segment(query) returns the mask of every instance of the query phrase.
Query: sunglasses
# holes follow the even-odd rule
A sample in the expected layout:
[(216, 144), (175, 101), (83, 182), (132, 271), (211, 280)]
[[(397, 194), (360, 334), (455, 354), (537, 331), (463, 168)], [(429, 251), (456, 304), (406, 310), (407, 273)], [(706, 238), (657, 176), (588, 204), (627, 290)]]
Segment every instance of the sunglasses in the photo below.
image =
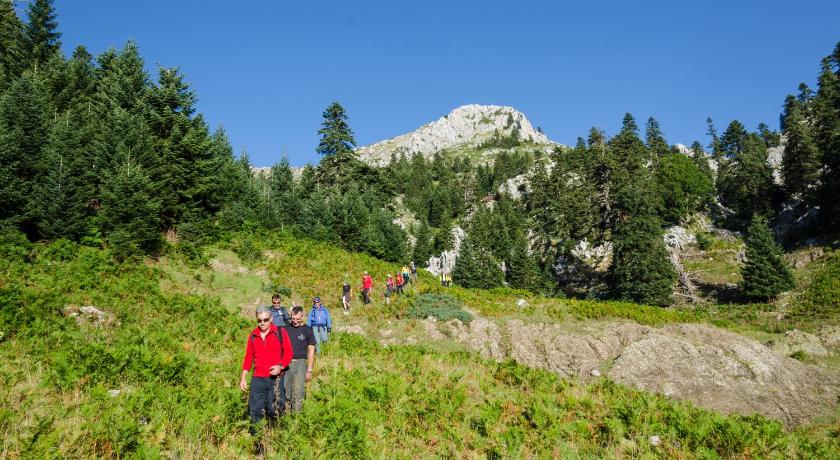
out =
[(258, 324), (260, 324), (271, 321), (271, 318), (266, 318), (262, 319), (257, 319)]

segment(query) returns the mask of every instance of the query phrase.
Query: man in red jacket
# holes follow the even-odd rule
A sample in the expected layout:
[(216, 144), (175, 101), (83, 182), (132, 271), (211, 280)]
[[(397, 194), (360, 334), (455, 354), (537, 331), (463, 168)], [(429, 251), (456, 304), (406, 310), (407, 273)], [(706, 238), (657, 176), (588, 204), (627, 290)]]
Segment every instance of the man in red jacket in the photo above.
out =
[(281, 328), (277, 328), (272, 322), (270, 307), (259, 307), (256, 311), (257, 326), (249, 335), (245, 355), (242, 366), (240, 385), (241, 391), (247, 391), (246, 377), (253, 364), (254, 370), (251, 380), (251, 389), (248, 403), (252, 426), (257, 423), (266, 415), (274, 419), (281, 415), (285, 401), (281, 401), (279, 384), (280, 376), (287, 369), (292, 358), (292, 352), (291, 343), (287, 333)]
[(372, 278), (365, 270), (362, 279), (362, 291), (364, 302), (364, 304), (371, 304), (370, 296), (370, 292), (373, 286)]

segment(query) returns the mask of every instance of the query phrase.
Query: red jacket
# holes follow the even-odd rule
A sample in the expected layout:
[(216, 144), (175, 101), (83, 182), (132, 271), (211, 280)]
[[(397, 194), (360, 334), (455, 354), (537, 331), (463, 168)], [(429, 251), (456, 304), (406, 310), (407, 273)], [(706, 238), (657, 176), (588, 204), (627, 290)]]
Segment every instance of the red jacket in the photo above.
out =
[(372, 279), (369, 275), (365, 275), (364, 277), (363, 275), (363, 289), (368, 289), (372, 288)]
[[(249, 371), (253, 363), (254, 367), (253, 377), (269, 377), (270, 373), (269, 369), (273, 366), (279, 364), (284, 368), (288, 367), (292, 358), (292, 345), (287, 333), (283, 328), (277, 328), (274, 324), (270, 324), (268, 332), (264, 340), (261, 336), (259, 327), (256, 327), (249, 335), (245, 355), (242, 366), (242, 370)], [(281, 335), (278, 339), (278, 333)]]

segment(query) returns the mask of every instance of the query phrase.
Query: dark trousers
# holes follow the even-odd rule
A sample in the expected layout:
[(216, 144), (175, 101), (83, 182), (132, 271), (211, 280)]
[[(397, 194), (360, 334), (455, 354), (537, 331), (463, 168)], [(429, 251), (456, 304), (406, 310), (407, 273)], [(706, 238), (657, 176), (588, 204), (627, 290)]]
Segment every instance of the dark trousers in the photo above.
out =
[(370, 289), (368, 288), (364, 288), (366, 289), (362, 289), (362, 292), (364, 304), (369, 304), (371, 303), (369, 293)]
[(282, 414), (285, 403), (285, 393), (283, 385), (283, 376), (278, 376), (274, 377), (252, 377), (248, 403), (250, 416), (252, 424), (256, 424), (266, 415), (270, 418), (276, 418)]

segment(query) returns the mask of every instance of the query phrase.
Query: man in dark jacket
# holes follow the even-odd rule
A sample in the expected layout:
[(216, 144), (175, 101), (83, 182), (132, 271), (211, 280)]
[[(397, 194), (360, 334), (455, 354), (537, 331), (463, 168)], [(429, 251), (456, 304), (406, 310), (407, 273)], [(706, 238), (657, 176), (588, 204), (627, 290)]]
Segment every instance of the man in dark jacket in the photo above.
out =
[(311, 380), (314, 365), (316, 340), (311, 327), (307, 326), (304, 322), (305, 315), (301, 306), (294, 306), (291, 311), (291, 322), (284, 327), (291, 342), (293, 354), (285, 380), (285, 386), (286, 394), (290, 402), (291, 411), (300, 413), (305, 395), (305, 384)]

